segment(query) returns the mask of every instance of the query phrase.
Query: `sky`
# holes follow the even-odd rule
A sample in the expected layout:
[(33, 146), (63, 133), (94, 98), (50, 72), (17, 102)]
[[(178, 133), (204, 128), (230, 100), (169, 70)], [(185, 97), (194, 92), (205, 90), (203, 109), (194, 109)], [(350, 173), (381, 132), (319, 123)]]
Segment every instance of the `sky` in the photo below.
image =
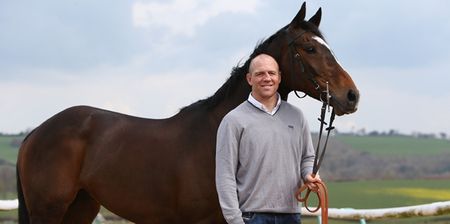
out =
[[(166, 118), (175, 114), (183, 107), (213, 94), (227, 79), (233, 66), (247, 59), (256, 44), (290, 22), (299, 10), (303, 1), (291, 0), (155, 0), (151, 1), (87, 0), (53, 0), (31, 1), (0, 1), (0, 133), (16, 133), (34, 128), (58, 112), (75, 105), (88, 105), (146, 118)], [(405, 134), (417, 132), (428, 133), (450, 133), (450, 43), (450, 1), (444, 0), (413, 1), (409, 0), (356, 0), (336, 1), (312, 0), (307, 2), (307, 18), (311, 17), (321, 6), (323, 11), (320, 28), (339, 61), (352, 77), (361, 93), (359, 109), (353, 114), (336, 118), (336, 128), (343, 132), (365, 130), (369, 132), (395, 130)], [(316, 118), (319, 114), (321, 104), (313, 99), (298, 99), (290, 94), (289, 102), (303, 110), (313, 131), (317, 130), (319, 125)]]

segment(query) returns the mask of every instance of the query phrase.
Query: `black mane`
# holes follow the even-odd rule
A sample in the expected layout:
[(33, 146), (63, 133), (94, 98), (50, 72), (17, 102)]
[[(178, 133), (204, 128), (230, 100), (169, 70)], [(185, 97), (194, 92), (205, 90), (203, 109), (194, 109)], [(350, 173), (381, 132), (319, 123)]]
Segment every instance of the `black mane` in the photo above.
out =
[[(227, 81), (211, 96), (205, 99), (199, 100), (196, 102), (181, 109), (180, 112), (187, 111), (198, 106), (201, 106), (207, 109), (211, 109), (218, 105), (221, 101), (234, 92), (240, 82), (245, 79), (251, 60), (260, 54), (265, 53), (271, 55), (267, 51), (270, 44), (279, 36), (283, 34), (289, 25), (287, 25), (268, 38), (264, 40), (259, 41), (253, 52), (242, 66), (239, 62), (239, 64), (232, 68), (231, 74)], [(316, 26), (309, 22), (304, 21), (299, 25), (303, 30), (311, 32), (323, 39), (323, 36), (320, 31)]]

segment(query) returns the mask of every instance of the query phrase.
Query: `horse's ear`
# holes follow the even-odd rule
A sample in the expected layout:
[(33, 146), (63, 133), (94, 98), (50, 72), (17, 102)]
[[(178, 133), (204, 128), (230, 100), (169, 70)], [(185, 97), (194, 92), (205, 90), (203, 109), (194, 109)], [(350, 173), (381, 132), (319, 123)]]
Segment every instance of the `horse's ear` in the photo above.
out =
[(294, 18), (291, 23), (291, 26), (298, 27), (300, 23), (304, 21), (306, 13), (306, 2), (304, 2), (301, 7), (301, 8), (297, 14)]
[(319, 8), (315, 15), (309, 19), (309, 23), (310, 22), (317, 26), (318, 27), (319, 27), (321, 20), (322, 12), (321, 8)]

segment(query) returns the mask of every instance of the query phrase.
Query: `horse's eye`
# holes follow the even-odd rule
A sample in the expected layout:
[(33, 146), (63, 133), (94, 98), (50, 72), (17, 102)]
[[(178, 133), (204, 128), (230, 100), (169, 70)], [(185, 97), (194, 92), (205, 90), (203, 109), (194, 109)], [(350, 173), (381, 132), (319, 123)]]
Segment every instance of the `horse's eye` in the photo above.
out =
[(313, 54), (316, 53), (316, 49), (312, 46), (307, 46), (309, 47), (305, 47), (304, 50), (305, 52), (309, 54)]

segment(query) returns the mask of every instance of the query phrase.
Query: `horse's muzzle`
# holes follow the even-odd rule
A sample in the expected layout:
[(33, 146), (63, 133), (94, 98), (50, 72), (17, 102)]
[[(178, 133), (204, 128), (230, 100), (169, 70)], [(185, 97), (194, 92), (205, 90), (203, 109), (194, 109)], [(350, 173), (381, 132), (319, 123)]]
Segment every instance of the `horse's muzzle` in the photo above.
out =
[(331, 101), (331, 105), (334, 107), (336, 114), (340, 116), (346, 114), (350, 114), (356, 112), (358, 106), (359, 98), (359, 91), (357, 90), (350, 89), (350, 91), (349, 89), (345, 95), (344, 93), (342, 97), (332, 97)]

